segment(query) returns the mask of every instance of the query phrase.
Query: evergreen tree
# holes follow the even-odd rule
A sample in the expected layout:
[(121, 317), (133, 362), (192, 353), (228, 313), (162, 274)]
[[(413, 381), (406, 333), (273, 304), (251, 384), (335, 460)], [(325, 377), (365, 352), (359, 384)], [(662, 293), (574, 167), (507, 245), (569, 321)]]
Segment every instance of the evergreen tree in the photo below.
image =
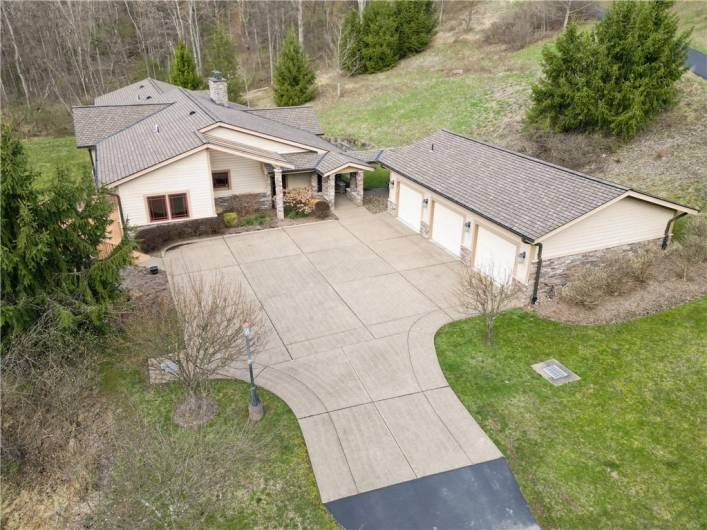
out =
[(244, 99), (245, 85), (241, 74), (237, 57), (235, 52), (233, 43), (225, 28), (221, 24), (217, 24), (214, 28), (211, 37), (207, 55), (207, 59), (208, 71), (218, 70), (225, 76), (228, 81), (228, 100), (239, 103), (244, 103)]
[(384, 0), (376, 0), (368, 4), (364, 10), (363, 15), (361, 44), (362, 48), (362, 62), (367, 73), (374, 73), (389, 69), (395, 65), (399, 58), (398, 53), (398, 41), (395, 4)]
[(358, 74), (363, 72), (362, 51), (362, 31), (361, 22), (357, 10), (351, 9), (347, 14), (344, 20), (339, 51), (339, 62), (342, 70), (350, 74)]
[(427, 47), (435, 31), (437, 23), (437, 14), (432, 0), (397, 0), (395, 6), (397, 23), (398, 27), (398, 53), (401, 58), (418, 53)]
[(556, 51), (546, 47), (543, 52), (543, 77), (533, 88), (532, 97), (533, 105), (528, 116), (530, 120), (546, 125), (558, 131), (600, 131), (627, 139), (633, 137), (659, 113), (673, 103), (676, 95), (675, 83), (683, 74), (690, 32), (677, 32), (677, 16), (671, 11), (672, 2), (654, 0), (650, 2), (616, 1), (604, 19), (586, 36), (579, 35), (575, 27), (571, 27), (558, 39)]
[(104, 259), (97, 259), (97, 248), (105, 238), (112, 207), (104, 190), (96, 190), (89, 175), (77, 180), (60, 170), (52, 181), (40, 191), (36, 184), (38, 175), (30, 169), (21, 141), (6, 124), (2, 130), (0, 168), (2, 172), (2, 182), (0, 187), (1, 229), (0, 262), (2, 283), (0, 327), (5, 337), (30, 326), (38, 316), (48, 309), (53, 309), (64, 323), (89, 322), (96, 325), (101, 324), (110, 303), (119, 295), (120, 269), (131, 261), (132, 242), (127, 238)]
[(203, 81), (198, 75), (195, 62), (192, 55), (183, 41), (179, 41), (175, 50), (170, 72), (170, 83), (181, 87), (193, 90), (200, 89), (203, 85)]
[(273, 90), (275, 102), (279, 106), (287, 106), (300, 105), (313, 99), (316, 93), (316, 76), (294, 30), (290, 29), (286, 37), (275, 69)]

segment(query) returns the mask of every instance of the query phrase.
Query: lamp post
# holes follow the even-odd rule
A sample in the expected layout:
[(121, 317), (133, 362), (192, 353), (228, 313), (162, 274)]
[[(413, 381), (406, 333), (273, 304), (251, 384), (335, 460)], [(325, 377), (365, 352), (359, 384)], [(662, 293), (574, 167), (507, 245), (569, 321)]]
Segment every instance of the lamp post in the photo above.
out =
[(263, 406), (257, 394), (253, 371), (253, 359), (250, 342), (252, 333), (249, 323), (245, 322), (242, 327), (245, 340), (251, 388), (249, 406), (249, 419), (254, 422), (259, 421), (263, 416)]

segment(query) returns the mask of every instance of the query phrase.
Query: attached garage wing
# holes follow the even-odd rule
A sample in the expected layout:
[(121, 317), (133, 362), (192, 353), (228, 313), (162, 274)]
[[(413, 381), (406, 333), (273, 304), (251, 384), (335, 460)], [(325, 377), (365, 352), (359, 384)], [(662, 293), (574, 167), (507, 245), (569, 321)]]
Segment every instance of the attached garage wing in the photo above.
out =
[(422, 194), (405, 185), (401, 184), (399, 189), (398, 206), (398, 218), (415, 231), (419, 233), (422, 213)]
[(517, 249), (515, 244), (503, 238), (484, 228), (479, 225), (477, 237), (474, 264), (475, 268), (480, 271), (491, 276), (499, 283), (505, 283), (512, 278), (513, 271)]
[(448, 208), (439, 203), (435, 203), (434, 208), (432, 226), (432, 239), (441, 246), (456, 256), (460, 255), (464, 220), (463, 216)]

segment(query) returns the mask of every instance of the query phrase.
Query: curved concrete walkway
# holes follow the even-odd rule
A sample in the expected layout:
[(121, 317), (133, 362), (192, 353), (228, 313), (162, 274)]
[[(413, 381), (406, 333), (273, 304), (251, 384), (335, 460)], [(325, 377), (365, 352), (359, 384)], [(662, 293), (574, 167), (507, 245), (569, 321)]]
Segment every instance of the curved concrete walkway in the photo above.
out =
[[(267, 337), (256, 357), (256, 383), (283, 398), (299, 419), (323, 503), (423, 477), (492, 460), (503, 456), (449, 388), (438, 364), (433, 335), (443, 324), (462, 316), (455, 301), (457, 260), (385, 214), (374, 215), (343, 200), (336, 210), (338, 220), (222, 237), (180, 247), (168, 253), (166, 263), (175, 289), (188, 273), (205, 279), (238, 282), (262, 305), (268, 320)], [(224, 376), (248, 379), (244, 362), (229, 369)]]

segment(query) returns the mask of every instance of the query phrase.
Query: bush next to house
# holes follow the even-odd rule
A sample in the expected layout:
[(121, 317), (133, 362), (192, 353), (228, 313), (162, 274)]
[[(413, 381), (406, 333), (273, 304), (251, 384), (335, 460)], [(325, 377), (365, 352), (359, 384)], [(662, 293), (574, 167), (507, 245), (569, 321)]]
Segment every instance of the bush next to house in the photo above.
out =
[(193, 90), (200, 89), (203, 84), (203, 80), (199, 77), (194, 59), (191, 53), (183, 41), (179, 41), (175, 49), (173, 60), (170, 72), (170, 83), (185, 88)]
[(296, 217), (309, 215), (313, 211), (314, 203), (311, 190), (308, 188), (296, 188), (298, 189), (288, 190), (284, 193), (283, 202), (285, 212), (291, 217)]
[(148, 226), (137, 231), (135, 237), (140, 249), (144, 252), (152, 252), (163, 248), (171, 243), (182, 240), (186, 240), (197, 237), (220, 234), (224, 228), (224, 220), (220, 217), (207, 218)]
[(237, 213), (233, 212), (225, 212), (223, 215), (223, 220), (226, 227), (231, 228), (236, 226), (238, 222), (239, 218)]
[(329, 202), (323, 199), (318, 199), (314, 204), (313, 210), (315, 217), (320, 219), (324, 219), (328, 217), (330, 213), (330, 207)]
[(298, 39), (292, 27), (286, 37), (275, 69), (273, 89), (275, 102), (278, 106), (287, 106), (300, 105), (312, 100), (316, 93), (316, 76), (307, 56)]
[(104, 240), (110, 221), (112, 206), (104, 189), (96, 190), (89, 175), (85, 174), (78, 178), (71, 177), (60, 169), (52, 180), (43, 179), (41, 190), (37, 184), (39, 174), (31, 170), (21, 142), (11, 127), (6, 125), (2, 128), (1, 161), (2, 183), (0, 189), (2, 234), (0, 252), (2, 287), (2, 312), (0, 326), (4, 337), (26, 329), (41, 315), (51, 309), (63, 326), (83, 323), (102, 325), (110, 303), (119, 296), (120, 269), (131, 261), (132, 244), (128, 236), (106, 257), (99, 259), (97, 249)]
[(581, 33), (572, 24), (557, 41), (556, 48), (547, 45), (543, 51), (543, 76), (532, 90), (532, 107), (528, 115), (530, 121), (561, 132), (578, 131), (599, 131), (626, 139), (633, 137), (659, 113), (674, 102), (676, 93), (675, 82), (684, 74), (689, 36), (689, 32), (677, 33), (678, 18), (671, 10), (672, 2), (652, 1), (648, 2), (615, 2), (603, 20), (589, 33)]

